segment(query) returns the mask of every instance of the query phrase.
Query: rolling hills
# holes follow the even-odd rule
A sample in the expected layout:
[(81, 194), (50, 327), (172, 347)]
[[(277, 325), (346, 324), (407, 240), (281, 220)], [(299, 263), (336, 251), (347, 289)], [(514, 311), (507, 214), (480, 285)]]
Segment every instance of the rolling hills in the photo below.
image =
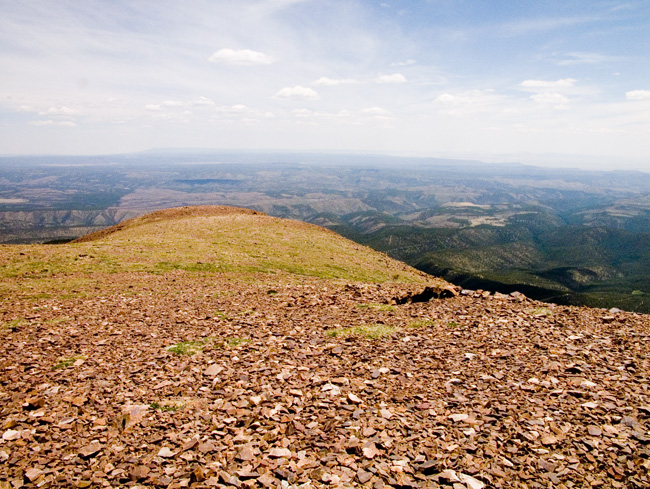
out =
[[(418, 488), (645, 487), (649, 486), (650, 401), (648, 388), (650, 317), (641, 314), (545, 304), (522, 296), (451, 290), (450, 285), (314, 225), (273, 218), (252, 210), (217, 207), (183, 208), (151, 213), (67, 244), (0, 246), (0, 487), (80, 487), (253, 488), (329, 487)], [(423, 293), (426, 287), (451, 291), (439, 300)]]

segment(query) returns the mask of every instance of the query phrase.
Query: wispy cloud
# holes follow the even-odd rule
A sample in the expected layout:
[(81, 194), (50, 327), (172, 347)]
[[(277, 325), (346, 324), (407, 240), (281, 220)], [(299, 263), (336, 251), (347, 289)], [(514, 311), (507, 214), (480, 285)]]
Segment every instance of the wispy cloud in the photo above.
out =
[(303, 121), (316, 124), (321, 123), (331, 122), (342, 125), (360, 126), (366, 124), (373, 124), (379, 127), (391, 127), (395, 119), (391, 116), (390, 112), (380, 107), (370, 107), (359, 110), (343, 109), (336, 112), (323, 111), (306, 109), (296, 109), (291, 112), (294, 117)]
[(496, 114), (504, 111), (508, 106), (508, 101), (506, 97), (497, 93), (492, 89), (484, 90), (473, 90), (454, 93), (445, 92), (437, 96), (433, 101), (433, 105), (437, 108), (440, 113), (448, 116), (459, 117), (486, 112)]
[(54, 126), (71, 127), (75, 127), (78, 125), (71, 121), (66, 121), (44, 120), (40, 120), (38, 121), (33, 121), (29, 122), (30, 125), (39, 126)]
[(406, 77), (398, 72), (394, 74), (386, 75), (380, 75), (374, 79), (376, 83), (385, 84), (395, 84), (406, 83), (407, 81)]
[(627, 91), (625, 95), (627, 100), (650, 100), (650, 90), (635, 90), (631, 91)]
[(582, 16), (546, 17), (534, 18), (511, 21), (504, 24), (498, 27), (498, 32), (512, 36), (529, 35), (534, 32), (550, 31), (598, 21), (600, 18), (594, 15), (586, 15)]
[(46, 110), (39, 112), (39, 115), (60, 116), (71, 116), (79, 114), (79, 110), (73, 109), (66, 106), (61, 106), (59, 107), (51, 107)]
[(216, 121), (223, 122), (248, 124), (256, 124), (266, 119), (273, 119), (275, 116), (273, 112), (261, 110), (247, 106), (243, 104), (235, 104), (235, 105), (215, 107), (215, 114), (212, 119)]
[(399, 67), (400, 66), (408, 66), (413, 65), (417, 63), (417, 61), (412, 59), (408, 59), (408, 60), (401, 62), (396, 62), (391, 64), (391, 66)]
[(341, 79), (334, 79), (326, 77), (322, 77), (312, 83), (312, 85), (317, 86), (333, 86), (344, 85), (357, 84), (361, 83), (359, 80), (351, 78)]
[(609, 56), (598, 53), (580, 52), (571, 52), (557, 57), (555, 61), (558, 66), (567, 66), (589, 64), (599, 64), (612, 61), (617, 61), (621, 59), (620, 57)]
[(203, 96), (199, 96), (199, 97), (191, 101), (190, 104), (196, 106), (211, 106), (216, 105), (214, 101), (208, 98)]
[(165, 107), (181, 107), (185, 104), (181, 101), (175, 100), (167, 100), (162, 103), (162, 105)]
[[(519, 2), (516, 9), (501, 2), (466, 10), (461, 3), (430, 0), (411, 2), (380, 1), (390, 4), (390, 10), (368, 0), (319, 2), (312, 0), (195, 0), (185, 3), (163, 0), (159, 8), (151, 8), (151, 2), (129, 2), (29, 0), (0, 9), (0, 66), (12, 67), (3, 73), (0, 92), (0, 123), (3, 129), (3, 151), (24, 152), (79, 148), (85, 152), (139, 150), (163, 140), (174, 146), (214, 145), (213, 126), (227, 127), (229, 144), (287, 148), (298, 145), (332, 149), (381, 147), (434, 152), (471, 141), (477, 148), (498, 146), (489, 128), (500, 125), (503, 134), (502, 147), (530, 145), (530, 149), (606, 152), (608, 148), (648, 155), (643, 136), (650, 129), (649, 92), (645, 67), (649, 65), (647, 21), (650, 5), (645, 0), (622, 0), (618, 2)], [(519, 134), (509, 132), (519, 124), (550, 135), (545, 141), (538, 138), (513, 143)], [(584, 138), (579, 144), (568, 129), (584, 127), (589, 132), (622, 136)], [(630, 10), (610, 8), (628, 2)], [(503, 42), (516, 35), (516, 42)], [(432, 139), (431, 133), (446, 134)]]
[(275, 94), (275, 98), (283, 99), (304, 100), (317, 100), (321, 98), (316, 91), (309, 87), (297, 86), (293, 87), (285, 87), (281, 89)]
[(556, 81), (536, 80), (526, 80), (520, 83), (520, 86), (527, 89), (537, 89), (560, 88), (566, 88), (574, 86), (577, 80), (572, 78), (563, 78), (565, 79), (554, 80)]
[(260, 65), (269, 65), (275, 62), (275, 59), (271, 56), (264, 53), (246, 49), (235, 50), (228, 48), (224, 48), (215, 52), (209, 57), (209, 61), (213, 63), (219, 63), (224, 64), (245, 66)]

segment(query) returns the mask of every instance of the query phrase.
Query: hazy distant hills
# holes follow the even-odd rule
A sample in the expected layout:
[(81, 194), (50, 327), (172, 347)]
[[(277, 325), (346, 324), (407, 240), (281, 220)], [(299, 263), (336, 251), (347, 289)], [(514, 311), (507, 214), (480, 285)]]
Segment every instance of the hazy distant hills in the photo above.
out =
[(195, 152), (180, 154), (169, 151), (107, 157), (62, 157), (2, 158), (0, 162), (0, 242), (32, 242), (74, 238), (153, 210), (186, 205), (234, 205), (323, 225), (430, 273), (439, 274), (466, 287), (508, 291), (519, 290), (534, 297), (559, 302), (650, 311), (645, 297), (650, 293), (650, 174), (635, 172), (608, 172), (551, 169), (518, 165), (488, 165), (481, 162), (351, 155), (224, 153)]

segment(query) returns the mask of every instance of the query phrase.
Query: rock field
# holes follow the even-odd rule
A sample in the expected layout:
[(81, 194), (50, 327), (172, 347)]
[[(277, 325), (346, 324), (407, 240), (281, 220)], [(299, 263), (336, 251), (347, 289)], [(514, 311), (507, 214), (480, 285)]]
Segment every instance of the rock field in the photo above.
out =
[(238, 277), (234, 275), (202, 275), (178, 271), (144, 277), (136, 272), (112, 274), (112, 287), (103, 289), (99, 275), (96, 295), (3, 300), (0, 311), (0, 488), (37, 487), (215, 487), (238, 488), (342, 487), (562, 488), (650, 488), (649, 316), (630, 313), (542, 304), (522, 297), (464, 291), (455, 297), (400, 304), (400, 299), (421, 291), (423, 285), (375, 284), (306, 278), (285, 274)]

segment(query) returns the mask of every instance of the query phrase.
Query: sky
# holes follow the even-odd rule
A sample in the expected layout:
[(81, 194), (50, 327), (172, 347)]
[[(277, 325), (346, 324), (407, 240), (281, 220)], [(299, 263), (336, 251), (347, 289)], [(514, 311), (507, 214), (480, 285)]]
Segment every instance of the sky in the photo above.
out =
[(587, 166), (604, 165), (650, 169), (650, 1), (646, 0), (188, 0), (0, 0), (0, 154), (116, 154), (156, 148), (191, 148), (382, 153), (439, 157), (472, 157), (485, 160), (574, 161)]

